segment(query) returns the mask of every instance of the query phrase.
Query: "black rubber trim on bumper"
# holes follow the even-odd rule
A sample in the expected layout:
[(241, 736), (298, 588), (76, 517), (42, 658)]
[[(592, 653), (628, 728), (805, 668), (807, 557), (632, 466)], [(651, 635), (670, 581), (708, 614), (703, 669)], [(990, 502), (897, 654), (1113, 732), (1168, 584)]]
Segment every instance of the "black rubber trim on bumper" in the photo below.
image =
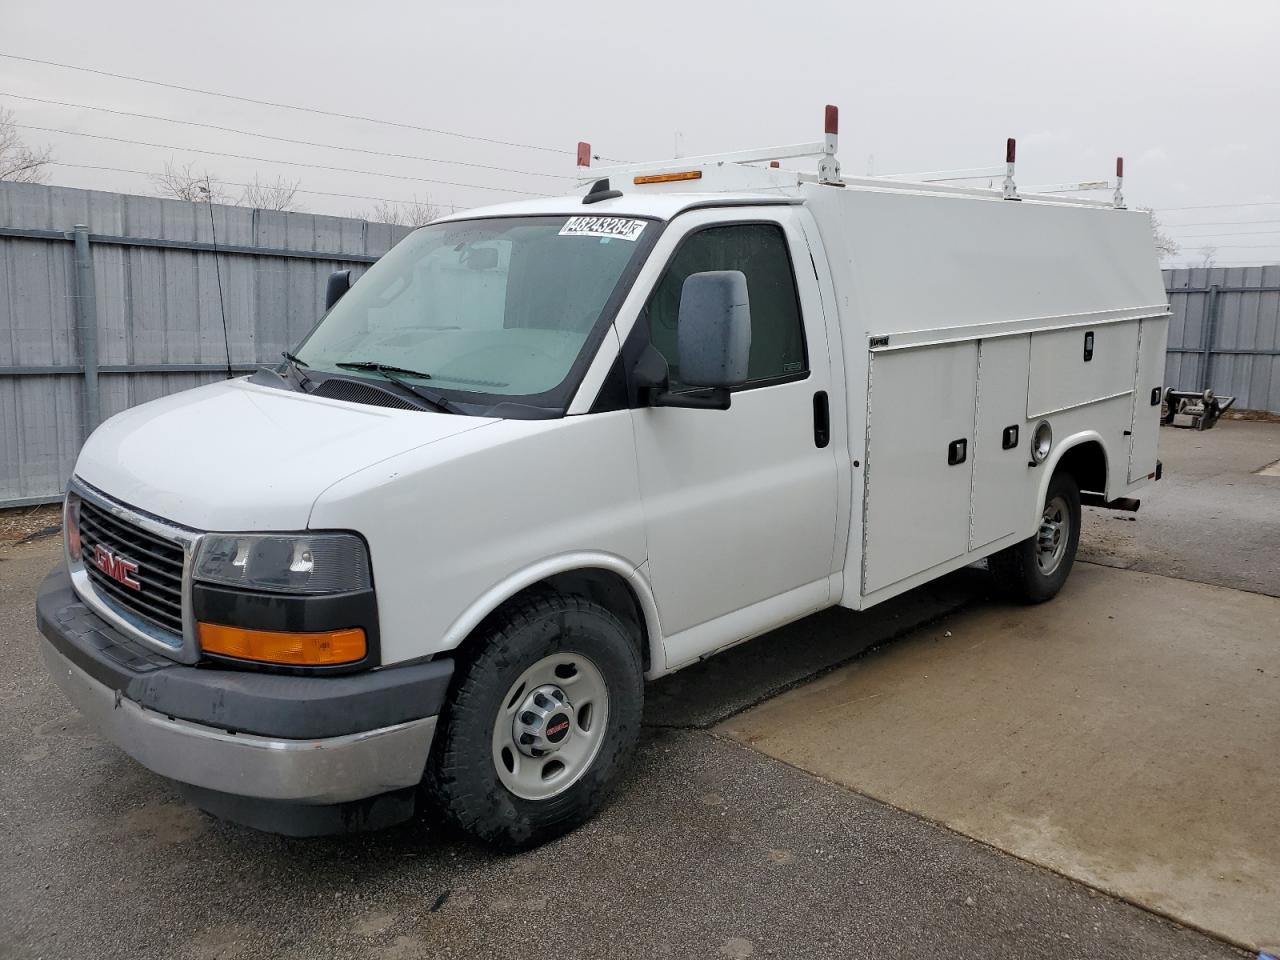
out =
[(284, 739), (319, 739), (363, 732), (440, 714), (454, 667), (450, 659), (339, 676), (304, 677), (185, 666), (142, 647), (110, 626), (78, 600), (65, 567), (58, 567), (42, 582), (37, 599), (37, 623), (41, 632), (59, 652), (99, 682), (144, 707), (166, 715), (222, 729)]
[(198, 621), (252, 629), (306, 632), (358, 628), (365, 630), (367, 645), (366, 656), (358, 662), (330, 667), (291, 667), (242, 661), (227, 657), (208, 655), (208, 659), (242, 669), (250, 669), (304, 676), (321, 676), (358, 672), (380, 663), (380, 638), (376, 599), (372, 590), (329, 595), (286, 595), (242, 590), (198, 582), (193, 583), (192, 600), (194, 617)]

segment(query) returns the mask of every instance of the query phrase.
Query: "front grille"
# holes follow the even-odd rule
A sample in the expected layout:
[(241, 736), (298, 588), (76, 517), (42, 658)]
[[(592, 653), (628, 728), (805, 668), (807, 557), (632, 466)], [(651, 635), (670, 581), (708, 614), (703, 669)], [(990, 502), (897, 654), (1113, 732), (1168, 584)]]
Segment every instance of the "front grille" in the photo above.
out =
[[(85, 498), (80, 504), (80, 532), (85, 570), (96, 591), (104, 600), (181, 638), (183, 634), (182, 603), (182, 583), (184, 552), (182, 545), (147, 531), (98, 507)], [(106, 575), (93, 561), (97, 544), (105, 547), (113, 556), (132, 561), (139, 566), (134, 577), (140, 582), (140, 589), (133, 589)]]

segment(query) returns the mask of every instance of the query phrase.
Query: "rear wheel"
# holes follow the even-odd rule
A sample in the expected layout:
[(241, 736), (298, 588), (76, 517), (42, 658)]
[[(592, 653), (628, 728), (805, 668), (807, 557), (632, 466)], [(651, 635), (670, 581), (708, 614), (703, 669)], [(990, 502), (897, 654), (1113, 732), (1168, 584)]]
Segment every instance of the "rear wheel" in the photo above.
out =
[(446, 816), (467, 832), (504, 847), (527, 847), (542, 843), (584, 822), (602, 807), (616, 776), (638, 737), (643, 695), (643, 676), (639, 651), (624, 625), (607, 609), (584, 599), (548, 593), (518, 601), (487, 624), (476, 655), (467, 663), (437, 732), (425, 783)]
[(1002, 592), (1023, 602), (1036, 603), (1047, 601), (1057, 594), (1069, 575), (1077, 551), (1081, 525), (1081, 510), (1079, 488), (1069, 473), (1061, 472), (1054, 475), (1050, 482), (1037, 531), (1030, 537), (991, 556), (988, 562), (991, 573)]

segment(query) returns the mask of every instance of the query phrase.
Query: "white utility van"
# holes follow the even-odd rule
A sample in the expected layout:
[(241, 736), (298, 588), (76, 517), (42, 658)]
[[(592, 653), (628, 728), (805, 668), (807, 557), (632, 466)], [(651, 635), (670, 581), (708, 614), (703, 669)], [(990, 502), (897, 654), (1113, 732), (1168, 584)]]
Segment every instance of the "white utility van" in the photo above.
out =
[[(637, 739), (645, 682), (830, 605), (861, 610), (983, 557), (1006, 590), (1033, 603), (1054, 597), (1070, 571), (1079, 538), (1081, 502), (1133, 509), (1133, 493), (1160, 474), (1156, 453), (1168, 311), (1148, 215), (1108, 203), (1017, 193), (1010, 160), (1002, 189), (840, 176), (833, 109), (817, 144), (585, 172), (601, 178), (584, 194), (469, 211), (415, 230), (347, 290), (347, 274), (330, 279), (328, 312), (278, 368), (157, 400), (114, 416), (84, 444), (66, 500), (66, 564), (48, 577), (37, 601), (44, 659), (63, 690), (103, 735), (215, 814), (294, 835), (379, 826), (409, 816), (421, 797), (465, 829), (506, 846), (536, 843), (579, 824), (599, 808)], [(807, 154), (820, 159), (816, 176), (764, 164)]]

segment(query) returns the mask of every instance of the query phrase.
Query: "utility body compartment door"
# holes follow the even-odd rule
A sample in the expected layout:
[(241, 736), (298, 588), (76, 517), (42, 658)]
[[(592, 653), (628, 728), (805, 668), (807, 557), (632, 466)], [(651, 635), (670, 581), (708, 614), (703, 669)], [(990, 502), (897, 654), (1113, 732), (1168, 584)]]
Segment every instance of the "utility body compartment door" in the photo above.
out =
[(1029, 466), (1032, 425), (1025, 418), (1030, 347), (1030, 335), (983, 339), (978, 346), (977, 407), (975, 421), (972, 508), (973, 513), (968, 548), (975, 550), (1024, 528), (1032, 514), (1036, 485)]
[(1141, 319), (1139, 331), (1138, 356), (1134, 398), (1128, 479), (1130, 483), (1143, 479), (1155, 471), (1160, 421), (1160, 396), (1162, 392), (1167, 340), (1168, 317)]
[(867, 594), (966, 553), (968, 548), (973, 454), (975, 389), (978, 351), (976, 342), (873, 352), (870, 362), (868, 443), (864, 527), (863, 595)]
[(1035, 333), (1031, 335), (1030, 379), (1026, 412), (1029, 420), (1054, 412), (1129, 393), (1133, 386), (1138, 337), (1138, 320), (1125, 320)]

